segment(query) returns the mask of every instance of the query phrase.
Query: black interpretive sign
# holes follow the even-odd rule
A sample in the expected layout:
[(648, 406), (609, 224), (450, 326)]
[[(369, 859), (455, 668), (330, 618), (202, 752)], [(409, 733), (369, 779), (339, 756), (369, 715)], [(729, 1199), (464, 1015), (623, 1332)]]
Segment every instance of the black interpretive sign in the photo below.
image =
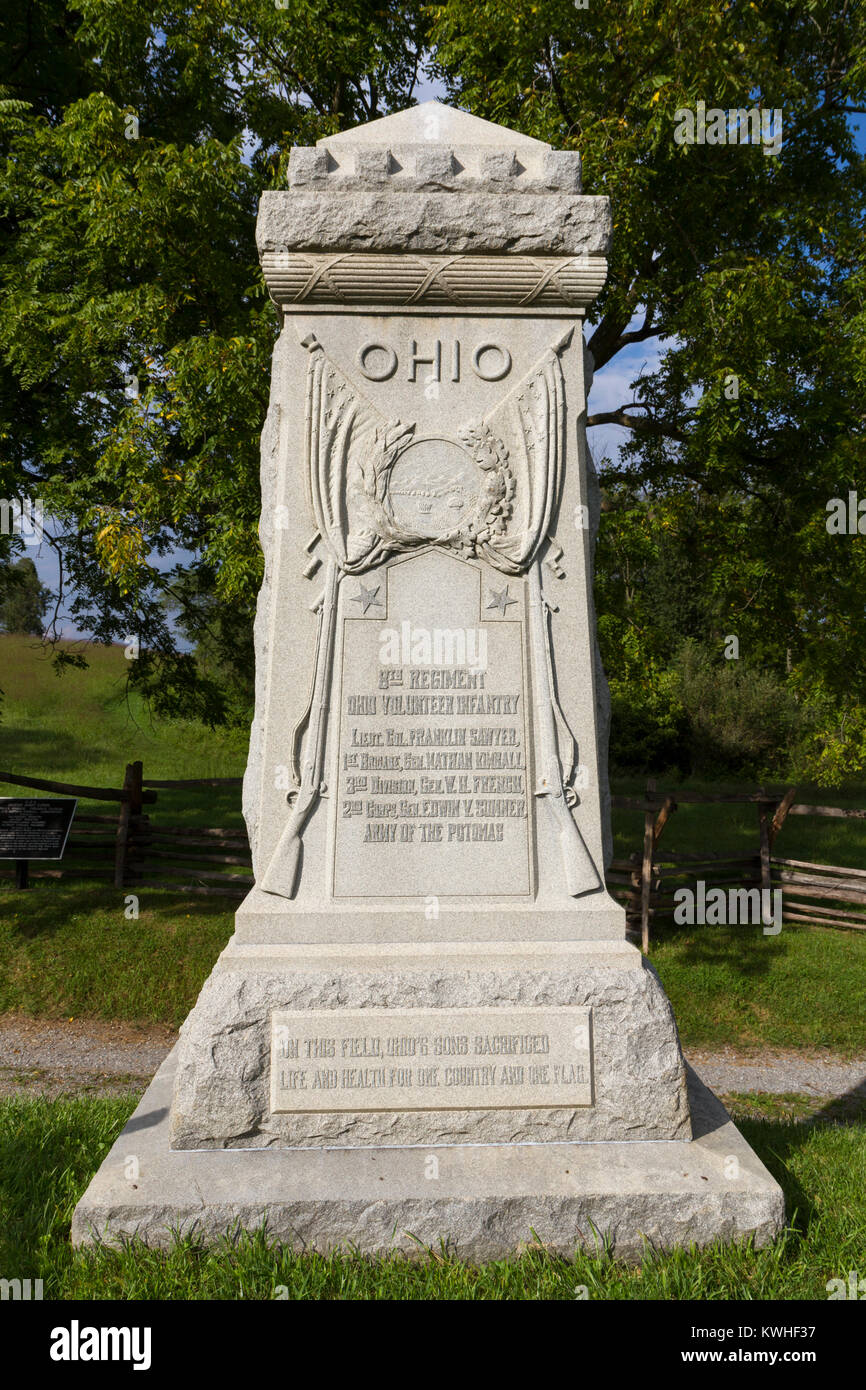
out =
[(77, 803), (77, 798), (0, 798), (0, 859), (29, 860), (62, 859)]

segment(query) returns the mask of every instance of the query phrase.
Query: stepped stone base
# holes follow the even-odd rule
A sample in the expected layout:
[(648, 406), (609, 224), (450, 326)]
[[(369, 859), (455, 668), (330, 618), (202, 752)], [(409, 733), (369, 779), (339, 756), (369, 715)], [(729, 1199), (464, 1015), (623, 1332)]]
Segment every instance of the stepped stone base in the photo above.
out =
[[(481, 1261), (510, 1256), (537, 1242), (567, 1257), (579, 1246), (593, 1250), (607, 1238), (616, 1257), (638, 1260), (647, 1241), (659, 1249), (752, 1237), (757, 1245), (767, 1244), (781, 1231), (786, 1216), (782, 1191), (736, 1129), (721, 1104), (688, 1068), (693, 1140), (434, 1145), (395, 1147), (230, 1149), (182, 1151), (169, 1146), (169, 1119), (177, 1061), (176, 1048), (165, 1062), (75, 1210), (71, 1235), (76, 1246), (104, 1243), (115, 1246), (134, 1236), (156, 1247), (170, 1247), (174, 1232), (195, 1233), (211, 1244), (236, 1224), (251, 1231), (265, 1224), (270, 1234), (295, 1250), (329, 1251), (345, 1246), (378, 1256), (396, 1250), (416, 1258), (442, 1242), (464, 1260)], [(138, 1158), (138, 1177), (128, 1179), (130, 1156)]]

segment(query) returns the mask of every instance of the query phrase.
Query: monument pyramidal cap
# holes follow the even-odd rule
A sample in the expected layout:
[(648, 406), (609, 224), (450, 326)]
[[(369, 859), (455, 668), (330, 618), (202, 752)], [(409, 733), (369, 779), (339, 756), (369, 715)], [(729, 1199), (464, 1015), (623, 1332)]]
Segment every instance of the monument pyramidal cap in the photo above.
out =
[[(783, 1195), (715, 1099), (685, 1065), (669, 1003), (653, 968), (626, 939), (624, 913), (604, 887), (611, 832), (606, 764), (608, 698), (595, 637), (591, 579), (599, 494), (584, 435), (590, 361), (583, 344), (583, 318), (605, 282), (611, 233), (609, 200), (581, 192), (580, 157), (433, 101), (292, 151), (287, 188), (262, 194), (256, 236), (265, 277), (281, 323), (262, 443), (260, 536), (266, 567), (256, 621), (256, 708), (243, 798), (257, 881), (174, 1049), (76, 1210), (73, 1240), (170, 1242), (172, 1230), (194, 1230), (214, 1241), (231, 1225), (262, 1226), (296, 1249), (357, 1248), (371, 1253), (447, 1245), (468, 1260), (501, 1258), (535, 1238), (566, 1254), (606, 1236), (618, 1254), (729, 1237), (770, 1241), (784, 1223)], [(133, 1190), (123, 1174), (133, 1135), (141, 1173)]]
[[(317, 147), (346, 150), (359, 146), (382, 146), (392, 149), (403, 146), (428, 145), (433, 142), (451, 149), (483, 147), (498, 149), (507, 148), (541, 152), (551, 148), (546, 143), (520, 132), (508, 130), (494, 123), (433, 99), (351, 129), (318, 139)], [(435, 121), (435, 135), (428, 133)]]

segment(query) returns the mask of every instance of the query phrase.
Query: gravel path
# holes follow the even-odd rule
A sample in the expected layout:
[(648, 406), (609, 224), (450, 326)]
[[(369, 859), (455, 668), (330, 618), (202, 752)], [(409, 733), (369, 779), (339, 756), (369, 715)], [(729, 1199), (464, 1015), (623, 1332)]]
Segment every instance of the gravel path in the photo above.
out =
[[(34, 1019), (10, 1014), (0, 1016), (0, 1096), (36, 1092), (43, 1094), (115, 1094), (145, 1087), (178, 1037), (176, 1031), (161, 1025), (137, 1027), (118, 1022)], [(735, 1092), (794, 1093), (825, 1097), (855, 1094), (866, 1098), (866, 1056), (843, 1059), (827, 1053), (809, 1054), (792, 1050), (769, 1050), (743, 1055), (730, 1048), (716, 1051), (686, 1049), (686, 1056), (708, 1085), (723, 1096)]]
[(823, 1097), (853, 1094), (866, 1098), (866, 1056), (843, 1059), (828, 1053), (807, 1053), (797, 1050), (769, 1050), (744, 1056), (731, 1049), (709, 1051), (686, 1049), (686, 1056), (710, 1088), (723, 1094), (735, 1092), (794, 1093)]
[(0, 1015), (0, 1096), (38, 1093), (50, 1096), (65, 1094), (121, 1094), (147, 1085), (161, 1062), (176, 1040), (177, 1032), (161, 1024), (139, 1027), (119, 1022), (34, 1019), (19, 1015)]

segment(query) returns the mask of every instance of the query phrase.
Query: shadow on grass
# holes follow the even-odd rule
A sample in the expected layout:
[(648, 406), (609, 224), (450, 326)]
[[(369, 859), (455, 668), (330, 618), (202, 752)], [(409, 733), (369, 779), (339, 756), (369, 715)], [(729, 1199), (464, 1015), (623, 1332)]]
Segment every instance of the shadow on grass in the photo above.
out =
[[(45, 776), (50, 779), (64, 781), (68, 777), (75, 782), (82, 762), (102, 762), (109, 754), (108, 747), (97, 744), (85, 745), (78, 734), (66, 733), (55, 729), (19, 728), (12, 725), (0, 725), (0, 771), (23, 776)], [(29, 794), (23, 789), (17, 792), (12, 784), (2, 783), (0, 787), (0, 795)], [(53, 770), (49, 773), (41, 773), (33, 770), (48, 766)], [(119, 765), (117, 786), (121, 783), (123, 770)], [(69, 769), (74, 769), (77, 776), (71, 777)]]
[(740, 1119), (737, 1123), (743, 1135), (784, 1191), (788, 1223), (798, 1235), (805, 1237), (817, 1213), (813, 1202), (797, 1178), (790, 1159), (811, 1140), (809, 1133), (803, 1126), (791, 1122), (763, 1121)]
[[(150, 817), (151, 825), (155, 831), (175, 825), (217, 827), (243, 830), (245, 826), (241, 808), (241, 786), (222, 788), (160, 789), (157, 793), (157, 802), (145, 808)], [(148, 773), (145, 767), (145, 780)]]
[(858, 1084), (840, 1096), (829, 1098), (823, 1106), (808, 1118), (808, 1124), (824, 1123), (839, 1125), (861, 1123), (866, 1123), (866, 1075)]
[(117, 889), (97, 880), (35, 880), (27, 890), (15, 890), (10, 873), (0, 880), (0, 916), (11, 929), (11, 937), (29, 940), (51, 936), (68, 926), (70, 916), (103, 914), (107, 917), (106, 930), (126, 931), (129, 925), (125, 915), (125, 900), (131, 894), (138, 892), (141, 915), (155, 909), (163, 916), (180, 915), (205, 922), (218, 915), (235, 912), (244, 894), (238, 893), (237, 903), (230, 897), (183, 894), (181, 890), (130, 888)]
[(806, 1236), (812, 1222), (822, 1213), (799, 1182), (794, 1161), (797, 1154), (813, 1142), (815, 1128), (819, 1126), (847, 1126), (863, 1128), (866, 1139), (866, 1077), (862, 1082), (842, 1096), (830, 1098), (820, 1109), (805, 1117), (777, 1120), (737, 1117), (737, 1126), (770, 1172), (784, 1190), (789, 1224), (799, 1235)]
[[(728, 926), (677, 927), (668, 924), (653, 931), (652, 946), (677, 945), (684, 949), (683, 965), (721, 966), (734, 970), (743, 977), (754, 978), (766, 975), (772, 966), (778, 964), (779, 959), (789, 954), (790, 946), (783, 936), (764, 937), (761, 926), (747, 926), (732, 928)], [(732, 946), (740, 948), (733, 953)]]

